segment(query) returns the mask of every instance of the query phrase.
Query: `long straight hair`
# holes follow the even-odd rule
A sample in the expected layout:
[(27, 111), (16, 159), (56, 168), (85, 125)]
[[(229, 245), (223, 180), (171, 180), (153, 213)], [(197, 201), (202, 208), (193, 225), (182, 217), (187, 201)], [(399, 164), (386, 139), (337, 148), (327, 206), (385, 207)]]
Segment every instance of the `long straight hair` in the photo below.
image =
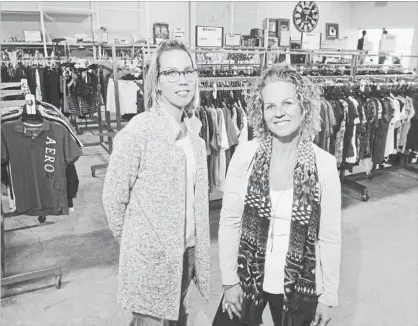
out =
[[(158, 105), (161, 101), (160, 97), (162, 96), (158, 92), (158, 81), (160, 69), (160, 61), (161, 55), (165, 52), (176, 50), (181, 50), (187, 53), (191, 60), (193, 68), (197, 69), (195, 61), (189, 50), (183, 43), (176, 40), (168, 40), (159, 44), (159, 45), (156, 51), (153, 55), (146, 75), (145, 84), (145, 109), (150, 110), (154, 106)], [(186, 113), (190, 116), (192, 114), (199, 108), (199, 100), (200, 96), (199, 91), (199, 82), (197, 78), (195, 88), (195, 92), (194, 96), (189, 104), (185, 108)]]

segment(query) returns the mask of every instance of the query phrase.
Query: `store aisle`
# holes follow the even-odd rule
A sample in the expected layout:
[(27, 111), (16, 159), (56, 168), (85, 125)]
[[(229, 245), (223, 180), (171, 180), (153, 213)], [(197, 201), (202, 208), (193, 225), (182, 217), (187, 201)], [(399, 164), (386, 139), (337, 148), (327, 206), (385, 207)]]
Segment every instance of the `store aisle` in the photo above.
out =
[[(77, 326), (127, 325), (131, 316), (116, 305), (118, 247), (108, 229), (101, 203), (101, 195), (104, 172), (99, 172), (96, 178), (91, 178), (90, 165), (107, 162), (107, 154), (98, 147), (86, 147), (84, 154), (76, 164), (80, 180), (79, 195), (75, 202), (76, 211), (72, 215), (63, 217), (48, 217), (46, 225), (39, 226), (36, 217), (17, 217), (6, 220), (6, 230), (21, 228), (6, 233), (6, 271), (13, 274), (58, 264), (63, 267), (63, 284), (61, 290), (56, 290), (51, 279), (34, 282), (9, 289), (2, 289), (2, 293), (8, 296), (2, 299), (1, 325), (50, 326), (54, 325)], [(350, 197), (348, 191), (344, 191), (343, 206), (343, 250), (340, 295), (340, 307), (336, 311), (331, 326), (369, 326), (392, 325), (417, 326), (416, 311), (417, 303), (417, 257), (418, 175), (400, 169), (377, 178), (370, 184), (371, 199), (367, 204)], [(190, 300), (193, 325), (200, 326), (209, 325), (219, 303), (221, 292), (218, 262), (217, 233), (219, 211), (211, 211), (213, 285), (210, 304), (205, 306), (193, 286)], [(86, 132), (80, 137), (85, 143), (97, 140)], [(265, 325), (273, 325), (267, 312), (265, 320)]]

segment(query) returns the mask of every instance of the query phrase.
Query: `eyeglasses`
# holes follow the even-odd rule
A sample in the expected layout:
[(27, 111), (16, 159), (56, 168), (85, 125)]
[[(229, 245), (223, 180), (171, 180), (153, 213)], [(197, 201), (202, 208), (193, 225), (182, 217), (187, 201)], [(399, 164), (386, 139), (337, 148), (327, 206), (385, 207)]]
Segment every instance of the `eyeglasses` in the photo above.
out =
[(196, 81), (197, 77), (196, 70), (194, 69), (188, 69), (184, 71), (173, 70), (169, 70), (160, 72), (160, 75), (163, 75), (167, 77), (167, 81), (171, 83), (175, 83), (176, 82), (180, 79), (180, 75), (183, 74), (186, 80), (191, 82)]

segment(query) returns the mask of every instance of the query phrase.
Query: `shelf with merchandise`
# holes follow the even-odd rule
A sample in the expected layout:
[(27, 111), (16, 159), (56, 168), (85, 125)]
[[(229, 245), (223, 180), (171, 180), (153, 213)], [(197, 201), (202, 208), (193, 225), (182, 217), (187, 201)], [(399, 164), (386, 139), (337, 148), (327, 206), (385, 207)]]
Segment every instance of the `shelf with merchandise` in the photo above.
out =
[(223, 62), (221, 63), (196, 63), (199, 65), (204, 67), (221, 66), (254, 66), (256, 67), (261, 65), (258, 63), (237, 63), (231, 62), (227, 63)]
[[(45, 43), (41, 42), (0, 42), (1, 47), (14, 47), (14, 48), (18, 47), (22, 48), (29, 47), (31, 48), (36, 47), (43, 47)], [(53, 43), (46, 43), (46, 46), (53, 46)]]
[(216, 49), (203, 49), (199, 48), (194, 51), (199, 73), (199, 75), (203, 77), (222, 76), (234, 78), (235, 77), (253, 77), (261, 75), (264, 60), (262, 52), (255, 50), (251, 50), (248, 48), (236, 48), (230, 49), (226, 48)]
[(194, 50), (194, 52), (204, 53), (217, 52), (230, 52), (234, 53), (257, 52), (264, 53), (265, 49), (261, 47), (229, 47), (215, 48), (199, 47)]
[(231, 76), (233, 77), (203, 77), (199, 78), (200, 83), (201, 82), (210, 81), (220, 81), (218, 82), (227, 81), (254, 81), (258, 79), (258, 76), (247, 76), (243, 77), (239, 76), (237, 77)]

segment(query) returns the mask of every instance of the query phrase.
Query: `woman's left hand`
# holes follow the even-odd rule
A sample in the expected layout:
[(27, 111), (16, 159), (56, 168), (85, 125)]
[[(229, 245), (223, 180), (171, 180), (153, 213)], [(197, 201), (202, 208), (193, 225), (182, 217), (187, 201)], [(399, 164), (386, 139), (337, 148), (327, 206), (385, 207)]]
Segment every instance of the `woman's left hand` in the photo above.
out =
[(311, 326), (327, 326), (330, 321), (332, 317), (332, 308), (331, 306), (327, 306), (323, 304), (318, 302), (314, 319), (311, 324)]

